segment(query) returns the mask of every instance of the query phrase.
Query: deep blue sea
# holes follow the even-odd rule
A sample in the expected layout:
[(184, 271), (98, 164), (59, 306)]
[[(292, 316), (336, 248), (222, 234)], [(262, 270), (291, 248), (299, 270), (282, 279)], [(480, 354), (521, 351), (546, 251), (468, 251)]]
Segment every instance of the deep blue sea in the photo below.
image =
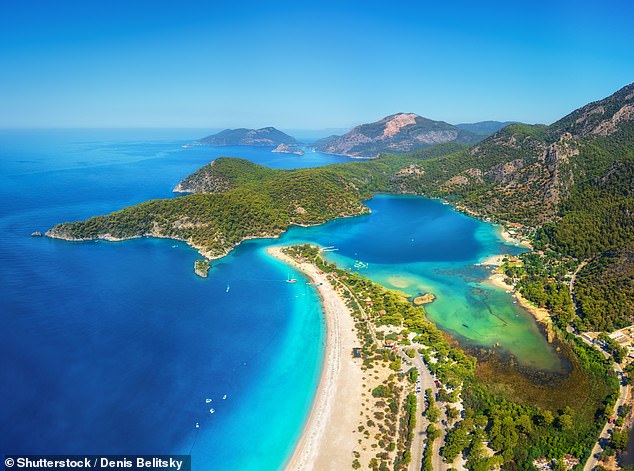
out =
[(197, 252), (180, 242), (144, 239), (116, 243), (100, 242), (73, 243), (29, 236), (34, 230), (43, 232), (58, 222), (82, 219), (153, 198), (175, 198), (171, 191), (179, 180), (220, 155), (241, 157), (276, 168), (324, 165), (350, 159), (317, 153), (301, 156), (271, 153), (269, 148), (182, 148), (205, 132), (189, 130), (37, 130), (0, 132), (0, 357), (4, 380), (0, 386), (0, 453), (191, 453), (194, 470), (276, 470), (282, 466), (292, 450), (308, 412), (319, 377), (324, 335), (318, 295), (309, 285), (284, 283), (291, 269), (265, 255), (267, 245), (305, 241), (338, 248), (328, 258), (349, 267), (359, 260), (369, 264), (363, 274), (409, 294), (434, 291), (439, 299), (427, 308), (437, 324), (464, 342), (490, 346), (497, 342), (527, 364), (550, 369), (558, 367), (557, 359), (529, 317), (517, 307), (506, 293), (481, 284), (487, 273), (474, 264), (489, 254), (518, 250), (502, 244), (494, 227), (457, 213), (437, 201), (413, 197), (378, 196), (369, 202), (372, 215), (334, 221), (316, 228), (293, 228), (278, 240), (248, 241), (213, 266), (206, 280), (192, 274)]

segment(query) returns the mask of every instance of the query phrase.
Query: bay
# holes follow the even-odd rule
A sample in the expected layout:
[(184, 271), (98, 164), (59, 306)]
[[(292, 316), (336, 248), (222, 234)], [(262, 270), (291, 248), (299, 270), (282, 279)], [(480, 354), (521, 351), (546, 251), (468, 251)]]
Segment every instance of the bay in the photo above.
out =
[[(324, 341), (323, 322), (318, 296), (299, 274), (265, 255), (267, 245), (309, 242), (338, 248), (327, 257), (347, 268), (359, 260), (369, 265), (361, 272), (378, 282), (411, 293), (433, 291), (439, 298), (427, 308), (430, 316), (440, 327), (468, 344), (488, 346), (496, 344), (529, 366), (552, 370), (561, 366), (532, 321), (503, 291), (481, 284), (489, 272), (475, 265), (487, 255), (520, 250), (502, 243), (494, 227), (463, 215), (437, 201), (414, 197), (380, 195), (369, 201), (371, 215), (334, 221), (314, 228), (292, 228), (279, 239), (247, 241), (214, 265), (207, 280), (194, 276), (192, 268), (198, 253), (181, 242), (142, 239), (118, 243), (96, 242), (72, 243), (29, 236), (35, 230), (44, 231), (56, 223), (105, 213), (152, 198), (174, 197), (171, 190), (179, 180), (220, 155), (241, 157), (275, 168), (303, 167), (350, 161), (342, 157), (310, 152), (303, 156), (270, 153), (271, 148), (182, 148), (202, 132), (191, 130), (87, 130), (45, 131), (0, 131), (0, 228), (4, 238), (0, 248), (0, 361), (6, 380), (0, 387), (0, 443), (5, 453), (192, 453), (194, 469), (279, 469), (292, 450), (308, 412), (319, 377)], [(290, 271), (299, 284), (284, 283)]]

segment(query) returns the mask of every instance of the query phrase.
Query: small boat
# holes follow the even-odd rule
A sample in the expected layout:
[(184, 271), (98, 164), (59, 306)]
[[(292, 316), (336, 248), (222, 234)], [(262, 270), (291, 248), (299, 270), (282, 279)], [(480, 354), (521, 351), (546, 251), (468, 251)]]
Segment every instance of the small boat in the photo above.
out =
[(290, 278), (290, 274), (288, 274), (287, 279), (285, 281), (288, 283), (295, 283), (298, 281), (294, 278)]
[(215, 409), (212, 408), (208, 411), (212, 414), (216, 413), (215, 412)]
[(226, 290), (225, 292), (228, 293), (230, 289), (230, 287), (229, 283), (227, 283)]
[(467, 324), (463, 323), (462, 322), (462, 326), (466, 328), (470, 328), (469, 327)]
[(200, 428), (200, 426), (198, 422), (196, 422), (195, 426), (196, 428)]
[(207, 404), (212, 402), (212, 399), (208, 398), (205, 400), (205, 404), (206, 402)]
[(221, 399), (226, 400), (227, 398), (227, 394), (223, 395), (223, 398)]

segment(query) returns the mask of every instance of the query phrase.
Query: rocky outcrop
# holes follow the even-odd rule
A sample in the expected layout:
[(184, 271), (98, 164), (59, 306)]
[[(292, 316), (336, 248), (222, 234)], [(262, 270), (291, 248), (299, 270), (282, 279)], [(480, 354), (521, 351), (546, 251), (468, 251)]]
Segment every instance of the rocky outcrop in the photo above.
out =
[(634, 117), (634, 104), (627, 104), (621, 108), (608, 120), (602, 122), (593, 129), (590, 133), (604, 136), (614, 133), (617, 129), (620, 122), (632, 120)]
[(584, 137), (592, 135), (606, 136), (615, 132), (622, 123), (633, 120), (634, 114), (634, 83), (624, 87), (609, 97), (588, 104), (576, 110), (550, 126), (553, 141), (557, 140), (561, 134), (568, 132), (574, 137)]
[(290, 146), (286, 144), (282, 143), (272, 150), (272, 152), (277, 153), (286, 153), (300, 155), (304, 155), (304, 151), (300, 148), (295, 146)]
[(209, 270), (211, 267), (209, 260), (205, 259), (196, 259), (194, 265), (194, 271), (196, 275), (203, 278), (207, 278)]

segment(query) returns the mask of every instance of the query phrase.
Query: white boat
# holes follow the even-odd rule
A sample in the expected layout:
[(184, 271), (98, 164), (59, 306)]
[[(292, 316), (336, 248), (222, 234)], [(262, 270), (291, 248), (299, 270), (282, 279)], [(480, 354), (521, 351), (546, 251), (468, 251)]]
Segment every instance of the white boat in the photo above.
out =
[(222, 399), (225, 400), (226, 400), (227, 396), (226, 394), (225, 394)]
[(228, 293), (230, 289), (230, 286), (228, 282), (226, 288), (226, 293)]
[(200, 426), (198, 422), (195, 424), (196, 429), (197, 428), (201, 427)]
[(208, 411), (212, 414), (216, 413), (215, 412), (215, 409), (212, 408)]
[(212, 399), (208, 398), (207, 398), (205, 402), (207, 403), (207, 404), (212, 402)]

